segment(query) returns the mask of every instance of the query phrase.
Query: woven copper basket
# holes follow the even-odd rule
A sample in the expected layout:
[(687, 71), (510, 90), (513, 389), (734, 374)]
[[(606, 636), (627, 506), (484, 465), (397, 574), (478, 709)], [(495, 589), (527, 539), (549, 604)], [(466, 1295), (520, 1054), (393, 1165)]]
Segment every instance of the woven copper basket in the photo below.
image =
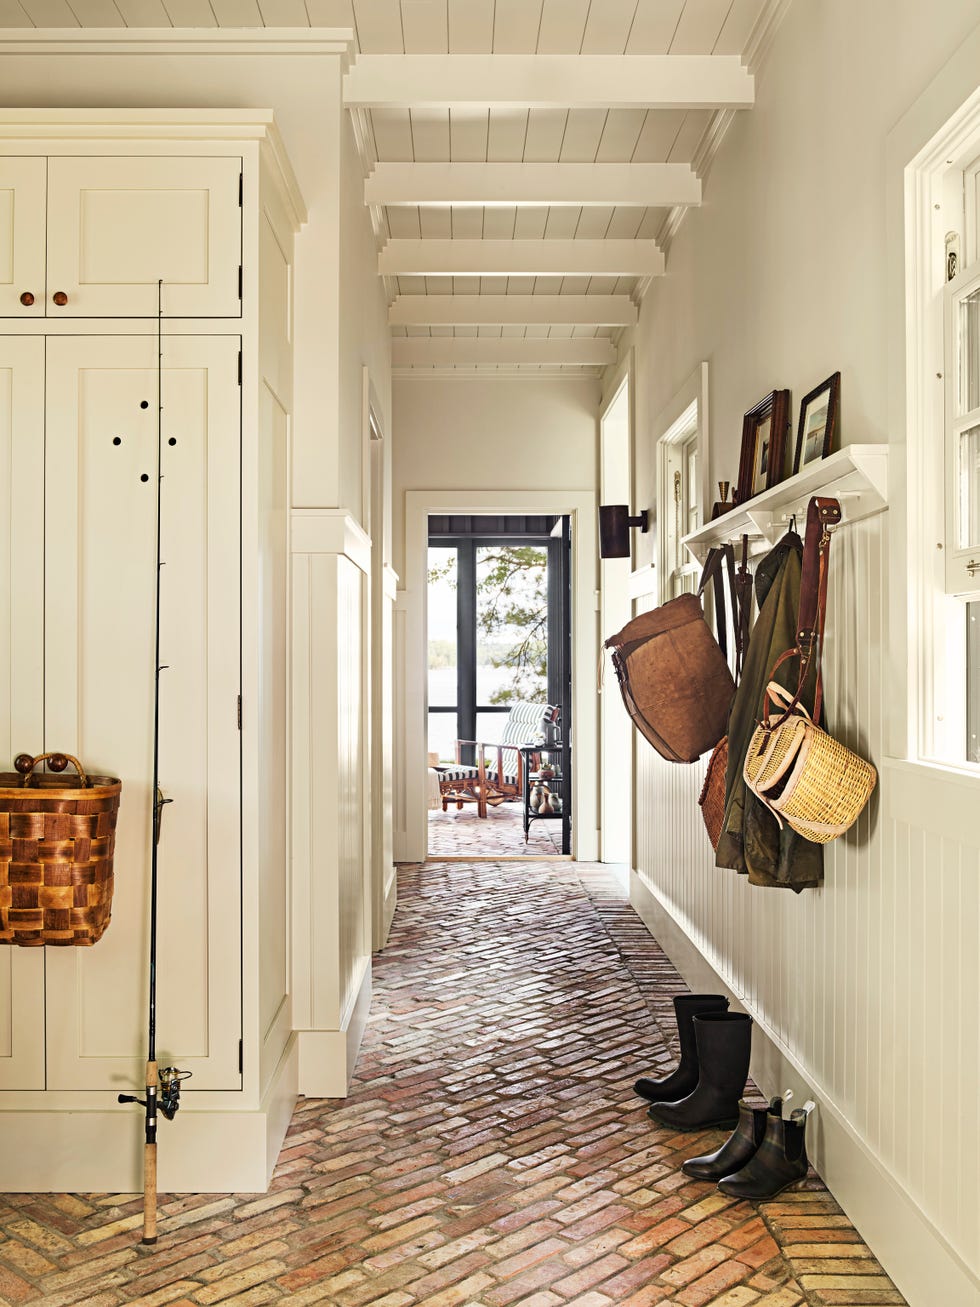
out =
[[(0, 943), (27, 946), (90, 946), (99, 940), (110, 921), (113, 886), (113, 860), (116, 821), (122, 783), (113, 777), (87, 776), (78, 760), (66, 754), (44, 754), (36, 758), (22, 753), (14, 762), (16, 773), (0, 773)], [(77, 770), (78, 776), (39, 775), (34, 769), (46, 759), (54, 772), (64, 771), (70, 761)]]

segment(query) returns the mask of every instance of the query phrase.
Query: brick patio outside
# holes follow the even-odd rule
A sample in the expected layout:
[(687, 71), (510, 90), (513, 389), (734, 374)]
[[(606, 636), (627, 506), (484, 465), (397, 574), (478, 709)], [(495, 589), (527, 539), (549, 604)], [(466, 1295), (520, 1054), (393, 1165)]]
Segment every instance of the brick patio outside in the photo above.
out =
[(0, 1302), (90, 1307), (254, 1307), (269, 1303), (342, 1307), (596, 1307), (676, 1304), (680, 1307), (861, 1307), (904, 1302), (819, 1179), (760, 1206), (731, 1200), (680, 1172), (682, 1158), (719, 1144), (720, 1132), (680, 1135), (652, 1125), (630, 1088), (636, 1074), (670, 1068), (671, 996), (681, 985), (671, 965), (625, 902), (619, 884), (607, 871), (559, 863), (442, 863), (401, 869), (399, 908), (389, 947), (377, 960), (374, 1004), (351, 1095), (347, 1100), (300, 1100), (269, 1194), (163, 1198), (158, 1246), (139, 1245), (140, 1200), (100, 1195), (9, 1195), (0, 1200)]

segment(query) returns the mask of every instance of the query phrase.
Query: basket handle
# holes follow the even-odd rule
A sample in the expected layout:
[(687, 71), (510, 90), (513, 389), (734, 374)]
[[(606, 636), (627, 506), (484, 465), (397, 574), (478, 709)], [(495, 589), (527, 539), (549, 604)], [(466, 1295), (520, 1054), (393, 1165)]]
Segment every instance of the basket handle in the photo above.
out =
[[(767, 685), (764, 696), (764, 703), (762, 724), (766, 730), (772, 729), (774, 725), (779, 726), (795, 713), (799, 714), (808, 721), (813, 722), (812, 717), (798, 697), (788, 691), (776, 681), (770, 681)], [(786, 709), (777, 722), (773, 723), (770, 717), (770, 710), (780, 700)]]
[(49, 761), (50, 770), (57, 773), (65, 770), (70, 762), (74, 766), (78, 774), (82, 788), (88, 787), (90, 783), (79, 760), (72, 755), (56, 752), (50, 752), (34, 757), (23, 752), (14, 759), (14, 767), (23, 777), (22, 786), (29, 789), (34, 780), (34, 770), (44, 761)]

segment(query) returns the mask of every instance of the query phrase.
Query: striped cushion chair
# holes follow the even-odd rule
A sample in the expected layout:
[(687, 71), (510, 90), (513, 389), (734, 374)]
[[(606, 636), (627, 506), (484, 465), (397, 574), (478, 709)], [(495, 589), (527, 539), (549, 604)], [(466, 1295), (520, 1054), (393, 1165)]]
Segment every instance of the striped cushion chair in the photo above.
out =
[[(498, 742), (456, 740), (456, 762), (440, 771), (440, 785), (444, 812), (450, 802), (455, 800), (460, 808), (465, 798), (477, 801), (478, 816), (486, 816), (487, 806), (496, 806), (509, 799), (520, 798), (523, 792), (523, 756), (516, 746), (532, 742), (544, 734), (550, 741), (549, 731), (558, 721), (560, 710), (552, 705), (518, 702), (511, 706)], [(462, 763), (462, 748), (469, 745), (476, 747), (476, 765)]]

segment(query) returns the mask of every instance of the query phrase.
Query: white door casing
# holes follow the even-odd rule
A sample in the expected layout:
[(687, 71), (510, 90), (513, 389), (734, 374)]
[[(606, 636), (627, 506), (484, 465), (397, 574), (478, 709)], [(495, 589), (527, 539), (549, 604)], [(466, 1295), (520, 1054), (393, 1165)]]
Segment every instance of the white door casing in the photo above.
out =
[[(75, 754), (93, 771), (121, 776), (123, 788), (117, 831), (113, 917), (104, 938), (92, 949), (48, 950), (48, 1089), (125, 1088), (141, 1084), (145, 1054), (154, 616), (154, 490), (157, 388), (155, 335), (137, 337), (51, 338), (47, 345), (45, 745)], [(238, 1089), (241, 1025), (240, 744), (236, 707), (240, 686), (240, 405), (237, 375), (240, 337), (165, 337), (163, 344), (163, 467), (161, 643), (161, 787), (173, 803), (165, 809), (160, 847), (160, 972), (168, 981), (158, 992), (158, 1056), (195, 1073), (188, 1090)]]
[[(631, 864), (632, 854), (633, 769), (634, 730), (620, 695), (607, 650), (601, 650), (603, 662), (600, 702), (601, 785), (600, 806), (601, 841), (600, 854), (603, 863)], [(633, 505), (630, 374), (628, 370), (600, 415), (600, 503)], [(600, 636), (603, 640), (621, 629), (632, 617), (629, 585), (631, 558), (613, 558), (600, 561)]]

